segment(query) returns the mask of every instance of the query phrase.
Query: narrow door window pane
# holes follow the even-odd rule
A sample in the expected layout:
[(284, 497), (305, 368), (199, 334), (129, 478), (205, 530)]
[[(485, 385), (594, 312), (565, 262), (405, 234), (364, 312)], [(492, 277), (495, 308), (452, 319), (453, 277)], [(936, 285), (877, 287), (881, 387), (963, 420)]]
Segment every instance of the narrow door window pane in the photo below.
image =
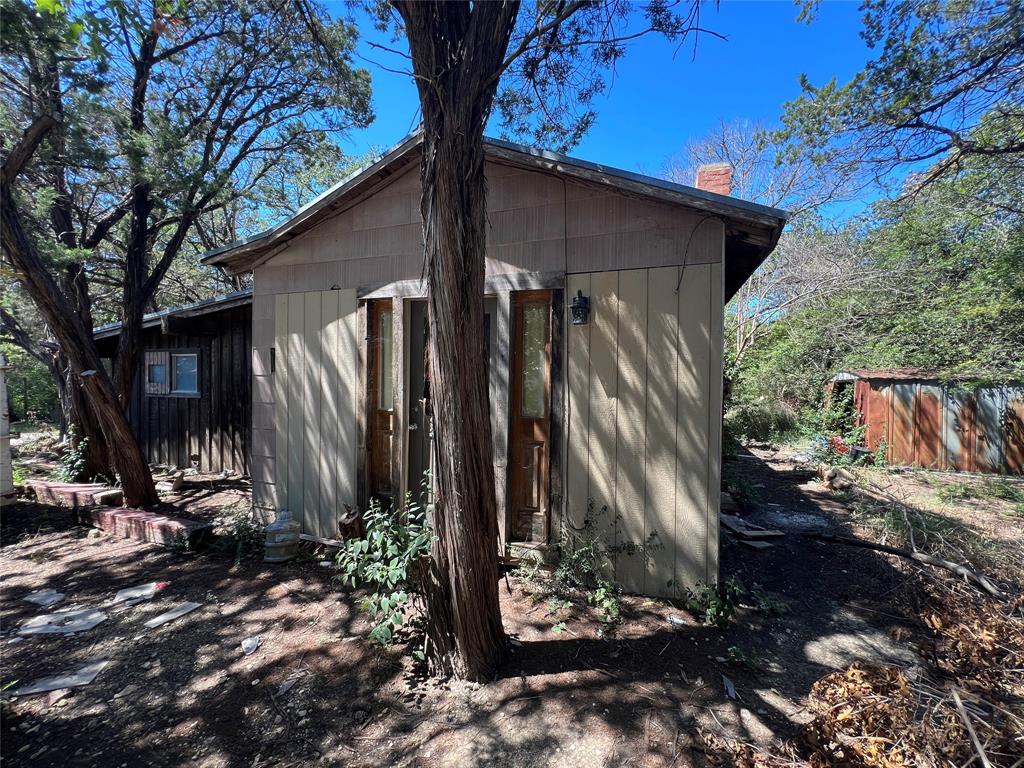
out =
[(545, 397), (547, 316), (548, 310), (546, 305), (529, 304), (523, 307), (523, 353), (522, 416), (534, 418), (543, 418), (546, 414)]
[(166, 367), (162, 364), (148, 364), (147, 381), (148, 383), (156, 385), (163, 385), (166, 380)]
[(173, 391), (180, 393), (198, 393), (198, 377), (197, 354), (177, 354), (172, 356), (173, 368)]
[(379, 384), (379, 409), (384, 410), (392, 410), (394, 398), (393, 383), (393, 328), (392, 324), (393, 316), (391, 311), (382, 311), (379, 316), (379, 339), (380, 361)]

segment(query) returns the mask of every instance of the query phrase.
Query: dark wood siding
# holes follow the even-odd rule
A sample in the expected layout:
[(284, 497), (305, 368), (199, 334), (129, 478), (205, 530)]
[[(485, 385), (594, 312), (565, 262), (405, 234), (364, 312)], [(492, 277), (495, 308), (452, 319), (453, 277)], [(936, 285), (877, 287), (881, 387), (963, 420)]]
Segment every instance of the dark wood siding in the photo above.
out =
[(202, 471), (217, 472), (229, 469), (248, 475), (251, 431), (251, 304), (209, 314), (191, 321), (195, 328), (177, 327), (184, 332), (163, 334), (158, 326), (144, 331), (144, 349), (198, 351), (199, 397), (146, 395), (145, 390), (145, 368), (138, 371), (129, 411), (129, 417), (149, 462), (180, 467), (198, 466)]

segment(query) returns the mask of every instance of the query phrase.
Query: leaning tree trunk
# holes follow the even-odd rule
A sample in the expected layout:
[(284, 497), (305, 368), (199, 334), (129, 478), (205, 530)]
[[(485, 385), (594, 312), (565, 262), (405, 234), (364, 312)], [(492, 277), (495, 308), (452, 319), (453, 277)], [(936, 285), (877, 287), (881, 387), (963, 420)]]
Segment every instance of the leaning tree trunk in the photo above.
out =
[(100, 423), (93, 412), (83, 389), (78, 382), (78, 378), (68, 365), (65, 376), (67, 394), (70, 405), (69, 425), (74, 427), (75, 435), (74, 439), (84, 441), (82, 472), (76, 481), (90, 481), (98, 479), (112, 480), (114, 476), (110, 463), (111, 454)]
[(0, 176), (0, 241), (9, 258), (21, 274), (24, 285), (69, 361), (73, 377), (77, 379), (107, 442), (112, 464), (119, 474), (126, 505), (146, 505), (157, 503), (158, 498), (148, 465), (115, 392), (110, 378), (103, 368), (92, 337), (92, 329), (75, 310), (46, 267), (25, 230), (14, 200), (12, 183), (56, 121), (49, 115), (37, 119), (5, 159)]
[[(69, 406), (66, 412), (69, 424), (75, 427), (75, 440), (84, 441), (83, 464), (82, 469), (76, 480), (81, 482), (99, 478), (108, 479), (114, 476), (111, 466), (111, 454), (100, 423), (93, 411), (66, 354), (59, 347), (55, 357), (59, 378), (63, 383), (62, 402), (65, 397)], [(61, 285), (73, 311), (87, 328), (92, 328), (93, 322), (86, 270), (82, 264), (77, 262), (66, 265), (61, 275)], [(68, 217), (66, 227), (70, 228), (70, 221)]]
[(422, 213), (428, 286), (429, 366), (436, 461), (434, 523), (436, 538), (432, 553), (430, 583), (427, 591), (428, 655), (434, 673), (479, 680), (488, 677), (504, 653), (505, 641), (498, 598), (498, 539), (485, 352), (483, 303), (486, 229), (486, 193), (484, 171), (483, 130), (495, 93), (500, 69), (519, 3), (401, 3), (397, 3), (410, 43), (423, 116)]

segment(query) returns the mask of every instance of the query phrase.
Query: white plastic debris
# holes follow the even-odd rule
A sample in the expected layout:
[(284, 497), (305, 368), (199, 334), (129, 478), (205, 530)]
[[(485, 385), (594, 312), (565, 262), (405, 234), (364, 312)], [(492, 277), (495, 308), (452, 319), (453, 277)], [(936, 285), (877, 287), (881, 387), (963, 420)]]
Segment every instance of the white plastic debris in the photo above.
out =
[(89, 608), (85, 609), (68, 609), (35, 617), (24, 623), (18, 631), (18, 635), (53, 634), (71, 634), (91, 629), (108, 618), (107, 614), (97, 609)]
[(248, 656), (255, 652), (262, 644), (262, 637), (258, 636), (252, 636), (254, 637), (245, 638), (241, 643), (241, 648), (244, 654)]
[(162, 625), (178, 618), (200, 607), (201, 604), (193, 602), (184, 602), (174, 608), (159, 615), (145, 622), (144, 626), (151, 629), (156, 628)]
[(20, 687), (12, 692), (16, 697), (87, 685), (91, 683), (95, 678), (110, 662), (109, 660), (89, 662), (75, 672), (51, 677), (41, 678), (27, 685)]
[(669, 615), (666, 619), (668, 623), (674, 627), (679, 628), (687, 627), (688, 623), (683, 619), (675, 615)]
[(48, 607), (60, 602), (64, 599), (65, 595), (53, 589), (46, 589), (33, 592), (23, 598), (24, 601), (30, 602), (44, 607)]
[(724, 675), (722, 675), (723, 686), (728, 697), (733, 700), (737, 700), (738, 698), (737, 692), (734, 683), (729, 678)]
[(160, 591), (166, 588), (170, 584), (167, 582), (153, 582), (119, 590), (111, 602), (110, 605), (116, 605), (130, 601), (140, 601), (153, 598)]

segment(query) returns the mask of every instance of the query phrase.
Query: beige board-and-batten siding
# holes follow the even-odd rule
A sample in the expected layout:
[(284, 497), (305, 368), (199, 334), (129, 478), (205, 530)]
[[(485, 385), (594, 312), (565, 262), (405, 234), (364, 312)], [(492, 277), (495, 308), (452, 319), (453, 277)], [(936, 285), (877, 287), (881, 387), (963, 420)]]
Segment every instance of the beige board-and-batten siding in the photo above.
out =
[(274, 327), (273, 420), (276, 458), (273, 484), (266, 492), (274, 510), (288, 509), (302, 525), (302, 532), (321, 538), (338, 538), (338, 517), (349, 507), (356, 508), (356, 464), (357, 303), (355, 289), (280, 294), (274, 298)]
[(717, 582), (721, 431), (722, 268), (720, 263), (571, 275), (567, 279), (567, 297), (590, 296), (590, 320), (585, 326), (566, 323), (567, 363), (566, 529), (581, 529), (590, 503), (608, 543), (620, 549), (628, 543), (654, 543), (644, 552), (615, 554), (615, 576), (627, 591), (672, 597), (699, 582)]

